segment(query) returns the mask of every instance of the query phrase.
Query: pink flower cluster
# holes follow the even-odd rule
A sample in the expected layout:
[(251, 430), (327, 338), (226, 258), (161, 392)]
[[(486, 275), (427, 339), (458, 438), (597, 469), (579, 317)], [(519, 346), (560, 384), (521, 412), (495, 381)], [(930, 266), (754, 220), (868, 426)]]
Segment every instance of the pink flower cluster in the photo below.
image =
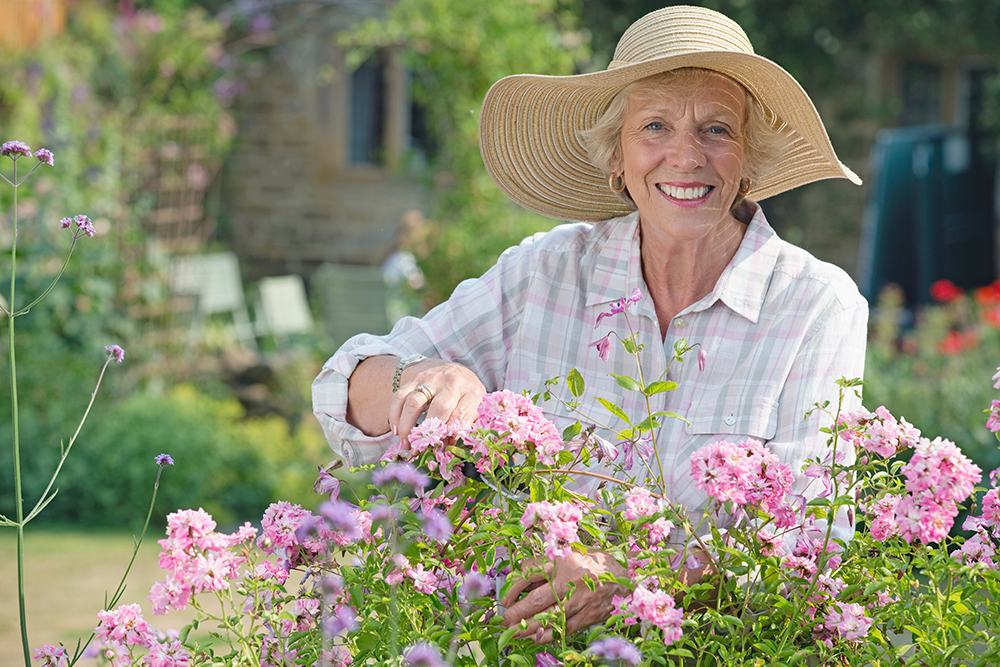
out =
[(681, 623), (683, 619), (683, 609), (677, 607), (673, 596), (664, 590), (651, 590), (641, 583), (630, 595), (623, 597), (615, 596), (613, 600), (614, 610), (613, 615), (624, 615), (623, 625), (633, 625), (640, 621), (649, 623), (658, 627), (663, 631), (664, 643), (668, 645), (679, 640), (682, 635)]
[(966, 539), (961, 548), (954, 551), (951, 555), (967, 564), (979, 563), (990, 569), (999, 569), (994, 559), (1000, 540), (1000, 497), (997, 485), (1000, 468), (991, 473), (991, 478), (994, 486), (982, 497), (982, 514), (978, 516), (968, 516), (963, 524), (963, 529), (975, 532), (970, 538)]
[(933, 441), (923, 438), (917, 443), (912, 459), (901, 469), (905, 479), (905, 488), (911, 494), (902, 498), (896, 503), (895, 514), (900, 536), (909, 543), (918, 539), (924, 544), (939, 541), (947, 535), (958, 513), (957, 504), (965, 499), (973, 492), (974, 486), (981, 478), (981, 469), (970, 461), (953, 442), (938, 437)]
[(543, 534), (544, 551), (547, 558), (552, 559), (568, 556), (571, 550), (571, 545), (579, 541), (577, 531), (579, 522), (582, 518), (583, 513), (580, 507), (570, 502), (558, 502), (540, 501), (527, 505), (521, 520), (522, 527), (526, 530), (532, 527), (538, 527)]
[(513, 454), (535, 453), (539, 461), (546, 465), (554, 465), (556, 454), (563, 450), (564, 444), (559, 433), (529, 397), (503, 390), (485, 395), (479, 406), (477, 418), (471, 426), (448, 424), (436, 418), (428, 418), (412, 430), (407, 443), (395, 442), (382, 457), (382, 461), (415, 461), (427, 452), (431, 454), (422, 460), (429, 470), (436, 471), (448, 483), (460, 482), (462, 478), (461, 468), (463, 461), (457, 454), (459, 450), (449, 443), (462, 438), (473, 454), (477, 470), (485, 472), (496, 467), (499, 459), (504, 459)]
[(233, 552), (231, 548), (246, 542), (256, 534), (256, 530), (248, 522), (231, 536), (215, 532), (216, 522), (203, 509), (193, 510), (182, 510), (168, 515), (167, 539), (158, 540), (162, 550), (159, 557), (159, 565), (168, 572), (168, 577), (153, 585), (149, 598), (155, 614), (163, 614), (171, 610), (182, 610), (194, 595), (207, 591), (220, 591), (228, 588), (230, 581), (236, 577), (245, 560), (243, 556)]
[(836, 637), (845, 641), (857, 641), (867, 636), (869, 629), (873, 620), (865, 615), (866, 609), (861, 604), (836, 601), (829, 609), (824, 617), (822, 629), (826, 631), (825, 636), (819, 639), (829, 647), (833, 645), (832, 638)]
[(448, 424), (437, 418), (429, 417), (412, 429), (408, 439), (408, 449), (399, 441), (395, 442), (383, 456), (382, 461), (413, 461), (427, 451), (432, 453), (424, 462), (429, 470), (436, 471), (447, 483), (461, 480), (462, 459), (456, 455), (456, 450), (447, 444), (455, 439), (465, 437), (468, 431), (467, 427)]
[[(535, 453), (542, 464), (552, 466), (555, 462), (554, 456), (563, 450), (564, 445), (560, 434), (552, 423), (545, 418), (541, 410), (526, 396), (504, 390), (487, 394), (479, 405), (477, 417), (470, 432), (465, 436), (465, 442), (479, 458), (476, 465), (481, 472), (494, 465), (498, 455), (506, 456), (510, 450), (522, 454)], [(485, 432), (496, 432), (497, 440), (494, 444), (491, 437), (482, 437)]]
[(779, 461), (776, 456), (760, 443), (751, 439), (733, 444), (723, 439), (697, 450), (690, 458), (691, 473), (697, 487), (721, 503), (732, 502), (738, 505), (759, 505), (768, 510), (775, 510), (782, 506), (785, 495), (791, 487), (793, 476), (791, 470)]
[[(94, 633), (103, 643), (98, 653), (108, 660), (113, 667), (126, 667), (136, 664), (147, 664), (151, 667), (188, 667), (192, 658), (191, 654), (176, 637), (168, 637), (162, 641), (158, 640), (157, 634), (143, 619), (141, 610), (138, 604), (120, 605), (113, 611), (105, 610), (98, 613), (99, 623)], [(133, 652), (136, 647), (148, 648), (148, 656), (140, 662), (136, 662)]]
[(990, 409), (987, 411), (989, 415), (985, 426), (992, 432), (996, 432), (1000, 431), (1000, 400), (993, 400)]
[(841, 437), (860, 448), (887, 458), (915, 446), (922, 434), (902, 417), (898, 420), (883, 406), (879, 406), (873, 414), (863, 409), (841, 416), (840, 425), (849, 427), (841, 432)]
[(54, 646), (50, 644), (46, 644), (40, 649), (34, 649), (33, 654), (33, 660), (41, 662), (40, 667), (68, 667), (68, 658), (64, 646)]

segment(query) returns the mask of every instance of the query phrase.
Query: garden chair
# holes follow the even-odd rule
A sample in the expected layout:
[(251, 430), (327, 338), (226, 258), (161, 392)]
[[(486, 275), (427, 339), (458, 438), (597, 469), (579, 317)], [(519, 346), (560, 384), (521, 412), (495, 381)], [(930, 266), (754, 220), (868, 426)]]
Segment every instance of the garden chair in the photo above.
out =
[(313, 331), (314, 323), (307, 299), (303, 280), (301, 276), (293, 275), (262, 278), (258, 284), (259, 297), (258, 318), (256, 324), (258, 336), (272, 335), (278, 344), (290, 335), (309, 333)]
[(206, 324), (211, 316), (217, 314), (228, 314), (232, 317), (234, 331), (238, 339), (245, 347), (257, 349), (253, 328), (248, 315), (237, 256), (232, 251), (174, 258), (170, 273), (170, 291), (176, 295), (194, 295), (198, 300), (190, 331), (191, 340), (196, 341), (202, 338)]

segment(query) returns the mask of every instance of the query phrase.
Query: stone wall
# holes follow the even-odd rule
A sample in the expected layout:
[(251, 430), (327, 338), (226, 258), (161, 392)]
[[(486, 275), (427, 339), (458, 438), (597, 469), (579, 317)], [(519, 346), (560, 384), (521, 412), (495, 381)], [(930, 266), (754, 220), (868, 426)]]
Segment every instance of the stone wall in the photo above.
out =
[(353, 22), (379, 10), (380, 3), (345, 4), (298, 20), (294, 39), (281, 46), (281, 57), (272, 59), (237, 104), (238, 141), (225, 167), (223, 185), (224, 214), (231, 226), (231, 246), (240, 258), (247, 281), (263, 276), (296, 273), (307, 279), (319, 264), (329, 262), (378, 266), (391, 251), (400, 217), (410, 209), (426, 210), (426, 190), (414, 181), (394, 174), (392, 167), (403, 149), (399, 136), (409, 136), (406, 123), (409, 100), (405, 77), (398, 76), (401, 65), (391, 59), (386, 78), (386, 165), (352, 164), (349, 159), (351, 72), (337, 43), (337, 34)]

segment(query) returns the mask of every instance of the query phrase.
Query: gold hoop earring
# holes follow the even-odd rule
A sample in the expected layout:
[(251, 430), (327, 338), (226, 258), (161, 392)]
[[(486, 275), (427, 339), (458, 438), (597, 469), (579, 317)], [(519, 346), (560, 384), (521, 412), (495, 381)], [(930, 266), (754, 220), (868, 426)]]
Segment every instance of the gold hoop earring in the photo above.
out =
[[(609, 178), (609, 187), (613, 193), (620, 194), (627, 188), (624, 179), (624, 173), (619, 174), (612, 174)], [(616, 188), (616, 182), (617, 181), (618, 185)]]
[(750, 178), (745, 178), (740, 180), (738, 192), (739, 196), (746, 196), (750, 190), (752, 186), (752, 182)]

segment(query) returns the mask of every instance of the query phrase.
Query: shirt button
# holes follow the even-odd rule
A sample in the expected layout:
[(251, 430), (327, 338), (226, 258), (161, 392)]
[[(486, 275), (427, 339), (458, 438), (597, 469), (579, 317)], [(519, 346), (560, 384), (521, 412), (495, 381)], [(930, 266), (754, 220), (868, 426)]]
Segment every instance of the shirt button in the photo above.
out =
[(681, 318), (679, 317), (674, 320), (674, 324), (676, 328), (683, 328), (685, 325), (685, 321)]
[(736, 422), (736, 418), (732, 415), (725, 417), (725, 423), (729, 426), (733, 426)]

